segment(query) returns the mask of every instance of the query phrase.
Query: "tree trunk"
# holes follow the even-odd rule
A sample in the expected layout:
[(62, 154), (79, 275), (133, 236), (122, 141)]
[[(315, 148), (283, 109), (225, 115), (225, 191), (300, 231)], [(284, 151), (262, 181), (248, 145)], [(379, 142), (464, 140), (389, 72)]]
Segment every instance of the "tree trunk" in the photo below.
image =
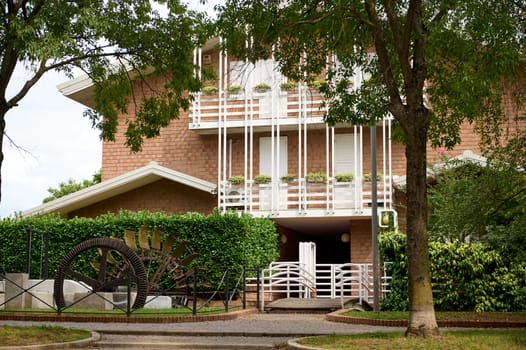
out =
[(406, 130), (407, 188), (407, 245), (408, 267), (409, 309), (409, 321), (405, 336), (427, 336), (438, 335), (439, 331), (435, 316), (431, 284), (428, 248), (427, 217), (427, 190), (426, 171), (427, 167), (426, 160), (427, 127), (428, 111), (423, 107), (417, 111), (410, 111), (414, 115), (409, 117), (411, 124)]
[(1, 203), (2, 175), (2, 171), (1, 171), (3, 163), (4, 157), (3, 146), (5, 127), (6, 125), (5, 118), (8, 108), (7, 109), (7, 105), (4, 101), (3, 103), (0, 103), (0, 133), (1, 131), (0, 138), (0, 201)]

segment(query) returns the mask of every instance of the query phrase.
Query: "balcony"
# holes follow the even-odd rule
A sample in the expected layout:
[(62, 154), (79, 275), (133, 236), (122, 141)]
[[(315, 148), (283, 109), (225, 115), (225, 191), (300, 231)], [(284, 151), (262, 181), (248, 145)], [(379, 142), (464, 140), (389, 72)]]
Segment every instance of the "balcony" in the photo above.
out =
[[(269, 216), (292, 217), (313, 215), (317, 216), (330, 215), (344, 215), (367, 216), (371, 215), (371, 205), (372, 199), (371, 182), (360, 179), (345, 183), (337, 182), (331, 177), (326, 183), (317, 183), (307, 182), (304, 177), (289, 183), (277, 182), (266, 184), (257, 184), (252, 181), (248, 181), (240, 185), (232, 185), (228, 182), (223, 182), (219, 195), (220, 209), (225, 210), (234, 209), (248, 212), (256, 216)], [(392, 191), (391, 182), (389, 177), (385, 177), (377, 182), (377, 201), (379, 209), (392, 207)]]
[(219, 127), (228, 127), (230, 132), (235, 131), (236, 127), (240, 133), (245, 126), (255, 127), (256, 131), (268, 129), (278, 119), (280, 126), (293, 128), (300, 123), (324, 125), (323, 118), (325, 111), (322, 107), (323, 98), (317, 89), (313, 89), (306, 86), (302, 86), (292, 91), (273, 90), (266, 92), (244, 91), (234, 94), (224, 91), (211, 94), (200, 93), (195, 96), (195, 100), (192, 106), (190, 115), (191, 121), (189, 125), (189, 129), (202, 133), (216, 133)]

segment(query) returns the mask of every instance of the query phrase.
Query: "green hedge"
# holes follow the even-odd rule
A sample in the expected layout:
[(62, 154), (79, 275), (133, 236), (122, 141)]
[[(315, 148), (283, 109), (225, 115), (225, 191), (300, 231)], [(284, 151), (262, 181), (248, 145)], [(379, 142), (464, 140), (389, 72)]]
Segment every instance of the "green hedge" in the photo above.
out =
[[(137, 231), (142, 225), (151, 229), (159, 228), (167, 234), (177, 233), (181, 239), (188, 242), (191, 249), (201, 255), (190, 265), (209, 270), (208, 280), (212, 283), (217, 283), (226, 267), (231, 268), (244, 266), (248, 268), (265, 267), (279, 256), (279, 238), (275, 225), (271, 220), (255, 218), (234, 212), (223, 214), (216, 212), (208, 216), (196, 213), (190, 213), (183, 215), (171, 215), (147, 212), (122, 212), (116, 215), (110, 214), (93, 219), (87, 218), (76, 218), (67, 220), (54, 216), (31, 217), (22, 219), (5, 219), (0, 222), (0, 272), (21, 272), (25, 270), (26, 229), (29, 227), (37, 233), (32, 240), (32, 254), (31, 277), (39, 277), (41, 256), (41, 232), (49, 231), (49, 278), (53, 277), (56, 268), (67, 252), (80, 242), (95, 237), (122, 237), (124, 229)], [(85, 264), (86, 269), (90, 269), (89, 264)]]
[[(436, 309), (443, 311), (477, 311), (481, 312), (498, 311), (521, 311), (526, 310), (526, 262), (510, 264), (496, 251), (486, 244), (462, 243), (445, 243), (431, 242), (429, 248), (434, 299)], [(404, 234), (398, 233), (383, 233), (379, 241), (380, 253), (383, 260), (394, 262), (388, 266), (388, 272), (393, 278), (390, 286), (391, 290), (381, 308), (388, 310), (407, 310), (407, 273), (406, 238)]]

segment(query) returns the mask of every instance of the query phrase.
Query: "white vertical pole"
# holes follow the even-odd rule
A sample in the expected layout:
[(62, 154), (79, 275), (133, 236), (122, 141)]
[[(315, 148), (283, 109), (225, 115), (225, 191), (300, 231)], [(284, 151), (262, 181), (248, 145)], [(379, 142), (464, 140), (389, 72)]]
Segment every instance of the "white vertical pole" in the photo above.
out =
[(335, 181), (334, 179), (335, 173), (335, 128), (331, 126), (331, 175), (330, 175), (333, 180), (332, 181), (332, 201), (331, 210), (335, 210), (335, 191), (334, 187)]
[(372, 125), (370, 128), (371, 146), (371, 170), (372, 198), (372, 216), (371, 220), (372, 230), (372, 242), (373, 272), (374, 312), (378, 311), (379, 309), (378, 270), (378, 220), (377, 197), (377, 181), (376, 174), (377, 176), (376, 161), (376, 125)]
[[(226, 201), (224, 200), (226, 196), (226, 179), (225, 170), (222, 165), (223, 165), (223, 161), (222, 157), (223, 153), (222, 146), (222, 117), (220, 113), (218, 113), (218, 160), (217, 164), (218, 184), (218, 207), (222, 207), (222, 212), (226, 212)], [(222, 51), (219, 51), (219, 62), (221, 66), (222, 55)], [(221, 43), (221, 38), (219, 38), (219, 42)], [(202, 56), (200, 52), (199, 56)], [(199, 57), (199, 63), (201, 60)], [(220, 110), (217, 111), (220, 112)]]

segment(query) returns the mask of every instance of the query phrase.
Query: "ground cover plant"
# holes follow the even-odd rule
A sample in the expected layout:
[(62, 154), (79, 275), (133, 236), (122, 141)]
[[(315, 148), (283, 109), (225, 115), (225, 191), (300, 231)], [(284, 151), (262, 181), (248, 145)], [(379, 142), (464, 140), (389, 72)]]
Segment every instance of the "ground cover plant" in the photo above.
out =
[(69, 329), (61, 327), (47, 326), (19, 327), (17, 326), (0, 326), (0, 344), (3, 346), (19, 346), (68, 342), (85, 339), (91, 337), (91, 333), (87, 331), (79, 329)]
[(465, 331), (450, 331), (444, 332), (439, 336), (423, 338), (406, 338), (402, 332), (380, 332), (351, 335), (331, 335), (318, 337), (304, 338), (298, 341), (302, 345), (312, 346), (325, 349), (338, 350), (363, 349), (388, 350), (424, 349), (427, 350), (450, 350), (454, 349), (471, 350), (515, 350), (526, 349), (526, 332), (523, 330), (469, 330)]

